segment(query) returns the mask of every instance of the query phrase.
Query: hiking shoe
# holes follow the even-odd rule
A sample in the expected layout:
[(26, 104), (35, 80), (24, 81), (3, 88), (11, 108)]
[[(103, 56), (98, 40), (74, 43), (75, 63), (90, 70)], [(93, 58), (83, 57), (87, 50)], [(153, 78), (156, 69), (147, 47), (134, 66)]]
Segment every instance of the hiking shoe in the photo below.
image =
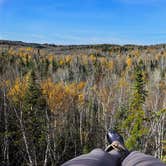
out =
[(124, 158), (127, 157), (128, 153), (129, 155), (129, 151), (128, 151), (126, 147), (125, 149), (123, 137), (115, 131), (110, 129), (107, 134), (107, 139), (110, 144), (105, 150), (106, 152), (110, 152), (111, 150), (115, 150), (121, 154), (121, 160), (122, 162)]
[(107, 139), (110, 144), (111, 144), (115, 141), (117, 141), (124, 145), (124, 141), (122, 136), (115, 131), (116, 130), (109, 129), (107, 133)]

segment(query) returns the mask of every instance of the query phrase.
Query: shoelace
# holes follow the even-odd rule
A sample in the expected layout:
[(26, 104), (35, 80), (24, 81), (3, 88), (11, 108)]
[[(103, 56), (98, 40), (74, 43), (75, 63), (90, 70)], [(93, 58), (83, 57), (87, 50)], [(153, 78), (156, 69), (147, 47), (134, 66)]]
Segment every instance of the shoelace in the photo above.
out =
[(114, 149), (114, 150), (118, 151), (121, 155), (121, 160), (122, 162), (127, 155), (128, 157), (129, 151), (118, 141), (114, 141), (113, 143), (108, 146), (105, 150), (107, 152), (108, 152)]

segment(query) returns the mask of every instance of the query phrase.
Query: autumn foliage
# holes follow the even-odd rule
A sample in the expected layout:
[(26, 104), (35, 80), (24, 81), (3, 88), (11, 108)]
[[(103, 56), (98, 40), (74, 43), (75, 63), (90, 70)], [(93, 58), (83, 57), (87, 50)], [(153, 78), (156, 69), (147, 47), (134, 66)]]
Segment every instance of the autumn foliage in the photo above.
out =
[(128, 46), (120, 47), (112, 46), (94, 47), (83, 52), (80, 48), (80, 54), (78, 51), (70, 54), (57, 54), (49, 49), (23, 46), (18, 47), (14, 46), (6, 47), (1, 45), (0, 50), (0, 119), (0, 143), (3, 147), (0, 151), (0, 165), (13, 165), (15, 162), (18, 165), (59, 165), (77, 155), (88, 152), (96, 147), (104, 148), (106, 144), (105, 135), (108, 128), (114, 128), (124, 136), (128, 148), (142, 151), (164, 160), (166, 155), (165, 143), (166, 137), (166, 82), (166, 48), (157, 46), (155, 47), (140, 47)]

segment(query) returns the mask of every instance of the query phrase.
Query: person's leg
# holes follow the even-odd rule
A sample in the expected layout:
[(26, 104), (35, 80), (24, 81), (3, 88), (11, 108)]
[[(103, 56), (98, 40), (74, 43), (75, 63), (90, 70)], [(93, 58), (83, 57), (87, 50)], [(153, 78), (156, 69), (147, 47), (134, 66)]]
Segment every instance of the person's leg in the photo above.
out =
[(83, 166), (120, 166), (122, 161), (129, 153), (127, 149), (125, 148), (124, 144), (123, 137), (115, 131), (111, 129), (110, 129), (108, 133), (107, 134), (107, 139), (110, 144), (107, 147), (104, 152), (102, 149), (96, 149), (92, 151), (88, 154), (79, 156), (63, 164), (62, 166)]
[(124, 160), (123, 159), (122, 166), (166, 166), (166, 164), (162, 163), (161, 161), (157, 159), (152, 156), (148, 155), (146, 155), (143, 153), (136, 151), (131, 152)]
[(94, 150), (87, 154), (79, 156), (71, 160), (70, 160), (62, 165), (63, 166), (118, 166), (122, 163), (120, 163), (120, 159), (121, 155), (116, 151), (113, 150), (110, 152), (109, 153), (104, 151), (101, 149), (94, 149)]

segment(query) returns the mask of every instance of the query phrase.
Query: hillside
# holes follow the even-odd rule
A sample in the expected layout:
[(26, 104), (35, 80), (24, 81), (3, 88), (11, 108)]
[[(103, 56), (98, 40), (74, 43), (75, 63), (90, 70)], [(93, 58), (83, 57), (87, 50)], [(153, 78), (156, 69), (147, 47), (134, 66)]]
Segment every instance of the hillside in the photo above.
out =
[(166, 48), (166, 44), (152, 45), (147, 46), (135, 45), (122, 45), (105, 44), (87, 45), (63, 45), (47, 44), (27, 43), (20, 41), (16, 41), (0, 40), (0, 48), (8, 48), (13, 47), (11, 48), (15, 49), (23, 47), (30, 47), (36, 49), (40, 49), (50, 53), (57, 54), (63, 54), (61, 55), (84, 53), (98, 53), (103, 55), (104, 57), (105, 55), (104, 53), (108, 54), (109, 51), (113, 51), (114, 53), (119, 52), (123, 53), (129, 51), (137, 49), (140, 50), (154, 49), (159, 50), (165, 50)]
[(0, 144), (2, 146), (0, 153), (0, 165), (25, 165), (37, 163), (39, 165), (59, 165), (77, 155), (88, 152), (97, 147), (104, 148), (107, 143), (105, 139), (105, 134), (108, 128), (114, 128), (125, 137), (126, 146), (130, 149), (139, 150), (152, 155), (166, 161), (166, 56), (166, 44), (146, 46), (128, 45), (123, 46), (106, 44), (96, 45), (70, 45), (66, 46), (49, 44), (40, 44), (9, 41), (0, 40), (0, 45)]

